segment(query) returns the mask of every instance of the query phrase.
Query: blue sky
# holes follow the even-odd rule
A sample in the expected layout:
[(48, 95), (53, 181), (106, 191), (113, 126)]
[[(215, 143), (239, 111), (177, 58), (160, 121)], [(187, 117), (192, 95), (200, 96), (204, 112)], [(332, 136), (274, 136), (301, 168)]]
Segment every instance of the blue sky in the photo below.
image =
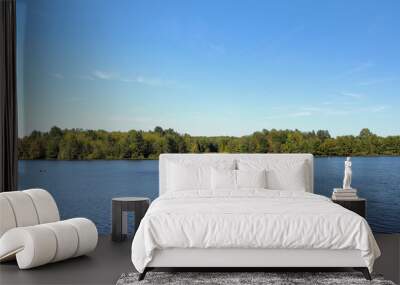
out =
[(244, 135), (265, 128), (312, 130), (327, 129), (334, 135), (357, 134), (364, 126), (381, 135), (400, 135), (400, 16), (400, 1), (375, 1), (207, 1), (161, 1), (44, 0), (28, 1), (18, 0), (18, 81), (20, 109), (20, 135), (30, 133), (33, 129), (47, 130), (52, 126), (113, 130), (152, 129), (157, 125), (196, 135)]

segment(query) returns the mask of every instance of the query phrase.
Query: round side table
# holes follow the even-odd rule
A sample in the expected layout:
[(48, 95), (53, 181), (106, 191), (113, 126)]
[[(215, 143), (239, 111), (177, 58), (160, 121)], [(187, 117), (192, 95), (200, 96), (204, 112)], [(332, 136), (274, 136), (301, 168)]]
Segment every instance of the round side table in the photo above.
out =
[(127, 220), (128, 212), (134, 212), (135, 220), (135, 225), (134, 234), (138, 228), (141, 220), (144, 216), (150, 204), (150, 199), (145, 197), (117, 197), (112, 199), (112, 241), (121, 241), (125, 240), (127, 236), (128, 230)]

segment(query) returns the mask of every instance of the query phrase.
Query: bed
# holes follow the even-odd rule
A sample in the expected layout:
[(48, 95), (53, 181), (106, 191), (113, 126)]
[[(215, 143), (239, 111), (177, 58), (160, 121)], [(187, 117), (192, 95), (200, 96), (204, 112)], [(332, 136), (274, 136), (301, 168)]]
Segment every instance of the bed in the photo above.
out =
[(313, 156), (309, 154), (161, 154), (159, 162), (159, 198), (155, 199), (140, 224), (132, 243), (132, 261), (136, 269), (141, 273), (138, 279), (143, 279), (147, 271), (155, 268), (212, 267), (236, 268), (242, 271), (246, 268), (295, 267), (351, 267), (362, 271), (365, 277), (369, 280), (375, 259), (379, 257), (380, 252), (367, 221), (360, 216), (332, 202), (327, 198), (313, 193)]

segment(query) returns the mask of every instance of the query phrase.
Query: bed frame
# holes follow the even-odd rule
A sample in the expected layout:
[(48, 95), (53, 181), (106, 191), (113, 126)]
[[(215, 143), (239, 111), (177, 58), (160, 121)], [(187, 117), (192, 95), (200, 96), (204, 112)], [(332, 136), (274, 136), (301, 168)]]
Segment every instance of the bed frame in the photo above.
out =
[[(340, 250), (318, 249), (250, 249), (246, 248), (240, 249), (236, 248), (216, 249), (171, 248), (169, 249), (156, 250), (152, 260), (145, 269), (139, 276), (139, 280), (143, 279), (148, 271), (161, 268), (176, 268), (191, 269), (198, 268), (214, 270), (213, 269), (229, 268), (232, 271), (244, 271), (258, 269), (262, 271), (266, 269), (276, 268), (285, 268), (289, 270), (299, 268), (328, 268), (332, 269), (337, 268), (349, 267), (362, 272), (367, 281), (372, 279), (359, 250)], [(313, 193), (313, 156), (310, 154), (161, 154), (159, 162), (159, 190), (160, 194), (165, 194), (167, 182), (167, 162), (171, 160), (184, 160), (192, 161), (205, 159), (209, 160), (250, 158), (259, 159), (284, 160), (304, 160), (308, 166), (305, 174), (308, 180), (306, 191)]]

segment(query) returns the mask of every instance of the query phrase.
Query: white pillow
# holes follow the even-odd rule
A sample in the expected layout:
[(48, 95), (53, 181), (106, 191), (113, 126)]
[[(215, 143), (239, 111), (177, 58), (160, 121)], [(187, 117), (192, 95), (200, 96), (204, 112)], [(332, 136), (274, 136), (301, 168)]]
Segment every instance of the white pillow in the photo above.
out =
[(306, 191), (307, 184), (306, 171), (306, 165), (304, 161), (300, 163), (296, 163), (286, 167), (270, 169), (267, 173), (268, 188), (270, 189), (279, 190)]
[(235, 169), (236, 161), (232, 160), (223, 160), (211, 161), (205, 159), (196, 161), (186, 160), (182, 160), (168, 161), (167, 166), (167, 180), (166, 178), (167, 191), (201, 190), (211, 190), (211, 168), (220, 169)]
[(242, 159), (238, 161), (238, 170), (259, 170), (266, 169), (267, 183), (267, 189), (279, 190), (302, 191), (306, 191), (308, 183), (308, 170), (307, 166), (306, 161), (293, 159), (294, 160), (284, 160), (272, 159), (268, 160), (254, 159)]
[(237, 188), (267, 188), (267, 172), (264, 168), (263, 170), (236, 170), (237, 182)]
[(225, 189), (232, 189), (230, 190), (236, 189), (236, 172), (235, 170), (225, 169), (219, 169), (211, 168), (211, 188), (212, 190)]
[(169, 190), (174, 191), (179, 191), (199, 189), (210, 189), (209, 180), (204, 178), (208, 175), (209, 170), (210, 171), (208, 167), (199, 167), (179, 164), (173, 163), (169, 163), (169, 167), (168, 186)]

